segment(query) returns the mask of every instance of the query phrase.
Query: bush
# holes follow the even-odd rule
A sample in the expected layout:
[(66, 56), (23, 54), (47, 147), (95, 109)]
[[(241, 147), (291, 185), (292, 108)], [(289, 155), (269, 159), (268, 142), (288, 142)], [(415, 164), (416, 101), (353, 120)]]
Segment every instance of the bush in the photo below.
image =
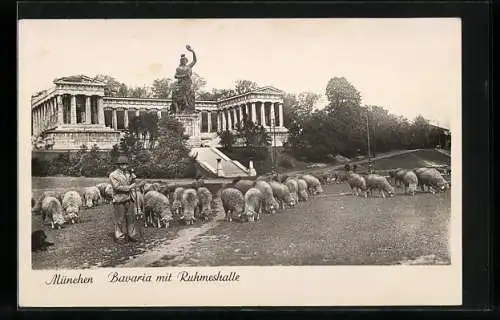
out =
[(279, 165), (280, 166), (287, 169), (292, 169), (294, 167), (291, 161), (290, 160), (285, 158), (285, 159), (280, 160)]

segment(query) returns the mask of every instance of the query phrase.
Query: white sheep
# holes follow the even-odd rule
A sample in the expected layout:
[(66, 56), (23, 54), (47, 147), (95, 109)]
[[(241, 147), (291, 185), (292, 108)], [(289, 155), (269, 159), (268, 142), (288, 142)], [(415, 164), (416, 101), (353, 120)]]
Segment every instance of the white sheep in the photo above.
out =
[(51, 223), (51, 228), (53, 229), (58, 228), (56, 229), (61, 229), (65, 221), (64, 220), (62, 205), (58, 199), (54, 197), (48, 196), (43, 199), (41, 205), (41, 210), (42, 225), (44, 224), (46, 216), (50, 219)]
[(189, 188), (185, 190), (184, 191), (182, 196), (183, 218), (183, 219), (188, 225), (193, 223), (197, 214), (199, 201), (197, 192), (195, 189)]
[(303, 179), (308, 185), (309, 194), (314, 195), (318, 194), (323, 193), (323, 190), (320, 182), (319, 179), (310, 174), (307, 174), (299, 176), (299, 178)]
[(405, 173), (401, 179), (404, 185), (404, 192), (407, 193), (411, 194), (413, 196), (415, 193), (417, 188), (418, 182), (419, 181), (417, 176), (413, 171), (409, 170), (405, 172)]
[(145, 194), (144, 199), (144, 203), (145, 225), (152, 224), (158, 228), (162, 228), (163, 227), (168, 228), (169, 224), (173, 219), (170, 207), (168, 198), (160, 192), (152, 190)]
[(204, 187), (199, 187), (197, 191), (198, 195), (199, 203), (199, 209), (198, 211), (200, 215), (201, 219), (205, 220), (206, 221), (211, 214), (212, 212), (212, 198), (213, 198), (212, 194), (208, 188)]
[(385, 177), (375, 174), (370, 174), (365, 177), (367, 189), (370, 194), (372, 194), (372, 190), (380, 190), (382, 197), (385, 198), (385, 194), (384, 191), (388, 193), (390, 197), (394, 195), (394, 188), (393, 188)]
[(272, 180), (268, 182), (272, 189), (273, 195), (280, 205), (281, 210), (282, 209), (286, 209), (287, 206), (292, 207), (296, 204), (293, 200), (289, 190), (287, 186), (279, 182)]
[(362, 193), (366, 199), (367, 195), (367, 184), (365, 178), (359, 174), (349, 171), (347, 176), (347, 180), (350, 187), (353, 195), (358, 196)]
[(240, 219), (244, 211), (245, 207), (245, 199), (243, 194), (240, 190), (231, 187), (227, 187), (222, 190), (220, 196), (223, 207), (225, 214), (225, 221), (231, 222), (233, 218)]
[(279, 205), (273, 194), (272, 189), (268, 182), (264, 181), (256, 181), (255, 186), (255, 188), (259, 190), (261, 193), (263, 198), (263, 202), (264, 212), (270, 214), (275, 214), (277, 209), (278, 209)]
[(292, 198), (295, 203), (298, 203), (298, 184), (297, 179), (291, 177), (287, 179), (284, 184), (288, 187), (290, 194)]
[(66, 216), (66, 221), (70, 221), (72, 224), (79, 221), (80, 213), (80, 208), (82, 205), (82, 199), (80, 195), (77, 191), (71, 190), (65, 193), (63, 199), (62, 203), (62, 207)]
[(87, 208), (91, 208), (91, 207), (99, 205), (102, 201), (102, 199), (98, 188), (94, 186), (90, 187), (88, 187), (84, 188), (83, 195), (84, 202)]
[(447, 181), (443, 178), (439, 171), (433, 168), (420, 168), (426, 170), (418, 170), (420, 169), (415, 170), (415, 174), (417, 175), (419, 184), (425, 192), (425, 186), (428, 186), (430, 191), (433, 193), (436, 191), (445, 191), (449, 189), (449, 185)]
[(309, 200), (309, 196), (307, 190), (307, 184), (305, 180), (301, 179), (297, 179), (298, 191), (298, 200), (301, 201), (307, 201)]
[(181, 187), (176, 187), (173, 194), (172, 210), (174, 215), (179, 219), (182, 215), (182, 196), (185, 190), (185, 188)]
[(244, 216), (246, 220), (252, 222), (256, 220), (260, 220), (260, 217), (262, 210), (263, 194), (256, 188), (250, 188), (245, 194), (244, 199), (245, 197), (245, 203)]

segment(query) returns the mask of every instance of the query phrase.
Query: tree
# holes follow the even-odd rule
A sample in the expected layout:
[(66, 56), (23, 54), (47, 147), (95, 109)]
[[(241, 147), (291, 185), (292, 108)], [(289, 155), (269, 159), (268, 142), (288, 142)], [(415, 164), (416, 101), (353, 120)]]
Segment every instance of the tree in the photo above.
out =
[(169, 78), (161, 78), (163, 79), (158, 79), (154, 80), (152, 87), (153, 95), (154, 98), (161, 99), (167, 99), (171, 97), (172, 87), (171, 88), (172, 82), (173, 81)]
[(260, 147), (267, 146), (271, 145), (272, 140), (270, 136), (265, 127), (252, 121), (247, 119), (246, 121), (236, 124), (236, 139), (241, 140), (243, 144), (247, 147)]
[(361, 95), (359, 91), (348, 81), (343, 77), (335, 77), (330, 79), (327, 85), (326, 90), (326, 95), (329, 101), (328, 109), (333, 110), (339, 107), (346, 106), (353, 107), (360, 106), (361, 102)]
[(212, 91), (211, 92), (201, 91), (199, 92), (198, 99), (201, 100), (216, 101), (216, 100), (228, 98), (236, 95), (236, 94), (235, 90), (231, 89), (212, 89)]
[(94, 77), (95, 80), (100, 81), (105, 83), (105, 85), (104, 92), (105, 96), (116, 97), (127, 97), (128, 89), (127, 91), (127, 86), (123, 83), (119, 82), (118, 80), (113, 77), (108, 75), (99, 74)]
[(191, 78), (192, 80), (192, 87), (195, 93), (196, 98), (198, 98), (199, 94), (201, 93), (201, 89), (206, 86), (207, 83), (205, 79), (198, 74), (194, 72), (193, 73)]
[(231, 152), (233, 151), (233, 146), (236, 141), (236, 137), (231, 131), (227, 130), (225, 130), (217, 133), (220, 139), (220, 143), (224, 151)]
[(149, 91), (147, 87), (143, 86), (145, 87), (132, 87), (128, 89), (128, 93), (129, 97), (140, 98), (150, 98), (151, 96)]
[(237, 95), (243, 94), (249, 92), (258, 88), (258, 84), (255, 82), (248, 80), (239, 80), (235, 81), (235, 91)]
[(188, 136), (184, 134), (184, 129), (183, 124), (176, 119), (173, 115), (167, 115), (161, 118), (158, 128), (158, 137), (157, 146), (153, 149), (150, 169), (158, 174), (158, 176), (178, 176), (184, 174), (188, 165), (192, 162), (185, 159), (189, 159), (190, 150), (187, 144)]

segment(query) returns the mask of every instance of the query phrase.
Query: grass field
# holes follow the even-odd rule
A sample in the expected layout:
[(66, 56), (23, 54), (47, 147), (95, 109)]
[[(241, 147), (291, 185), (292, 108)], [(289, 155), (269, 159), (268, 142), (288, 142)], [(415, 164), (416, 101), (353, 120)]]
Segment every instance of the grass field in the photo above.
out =
[[(140, 266), (195, 265), (342, 265), (393, 264), (427, 255), (435, 255), (445, 262), (449, 261), (447, 235), (450, 213), (450, 192), (436, 195), (421, 193), (412, 197), (399, 194), (392, 198), (360, 198), (346, 194), (349, 190), (348, 185), (327, 185), (325, 193), (308, 202), (300, 203), (297, 207), (284, 210), (275, 215), (265, 215), (261, 221), (254, 223), (227, 223), (222, 220), (223, 215), (219, 204), (216, 218), (211, 222), (213, 226), (202, 233), (178, 243), (182, 243), (174, 255), (170, 253), (169, 241), (183, 237), (180, 232), (187, 229), (196, 230), (203, 226), (202, 222), (189, 227), (175, 224), (168, 230), (149, 228), (143, 230), (144, 242), (116, 245), (112, 239), (112, 205), (106, 205), (82, 211), (82, 223), (67, 226), (61, 230), (51, 230), (49, 225), (42, 227), (57, 245), (44, 252), (32, 253), (33, 269), (112, 267), (130, 262), (137, 256), (163, 246), (165, 252), (159, 251)], [(32, 229), (40, 228), (40, 216), (32, 216)]]
[[(391, 198), (361, 198), (350, 195), (348, 184), (325, 185), (325, 193), (312, 200), (282, 211), (275, 215), (265, 215), (262, 220), (255, 223), (224, 223), (220, 202), (215, 210), (216, 217), (210, 222), (186, 226), (175, 223), (167, 230), (150, 228), (143, 229), (143, 242), (120, 245), (115, 244), (112, 239), (113, 225), (111, 205), (102, 205), (96, 208), (81, 210), (82, 223), (66, 226), (61, 230), (51, 230), (49, 224), (42, 226), (40, 216), (32, 215), (32, 230), (42, 228), (56, 245), (43, 252), (32, 253), (33, 269), (66, 269), (121, 266), (175, 266), (258, 265), (371, 265), (397, 264), (431, 255), (437, 259), (425, 263), (449, 263), (448, 244), (448, 229), (451, 212), (450, 192), (438, 194), (418, 193), (413, 197), (399, 194)], [(408, 168), (431, 165), (449, 165), (449, 157), (433, 150), (421, 150), (376, 161), (376, 169), (383, 170), (397, 167)], [(32, 179), (33, 196), (37, 199), (44, 190), (79, 190), (108, 180), (102, 178), (45, 177)], [(214, 193), (226, 179), (210, 181), (207, 186)], [(175, 180), (175, 184), (191, 184), (193, 179)], [(173, 183), (173, 180), (160, 180), (164, 183)]]

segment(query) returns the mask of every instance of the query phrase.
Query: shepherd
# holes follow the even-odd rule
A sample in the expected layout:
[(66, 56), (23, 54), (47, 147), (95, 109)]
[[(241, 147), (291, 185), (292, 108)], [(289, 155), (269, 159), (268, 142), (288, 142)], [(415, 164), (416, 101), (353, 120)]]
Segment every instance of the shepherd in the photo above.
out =
[(132, 181), (135, 179), (135, 175), (129, 171), (129, 164), (127, 156), (119, 156), (116, 162), (118, 168), (109, 175), (110, 182), (114, 191), (113, 198), (114, 220), (114, 240), (118, 243), (124, 243), (127, 241), (134, 242), (138, 242), (138, 232), (135, 221), (136, 220), (133, 200), (132, 195), (135, 191), (135, 189), (142, 187), (141, 183), (137, 184)]

